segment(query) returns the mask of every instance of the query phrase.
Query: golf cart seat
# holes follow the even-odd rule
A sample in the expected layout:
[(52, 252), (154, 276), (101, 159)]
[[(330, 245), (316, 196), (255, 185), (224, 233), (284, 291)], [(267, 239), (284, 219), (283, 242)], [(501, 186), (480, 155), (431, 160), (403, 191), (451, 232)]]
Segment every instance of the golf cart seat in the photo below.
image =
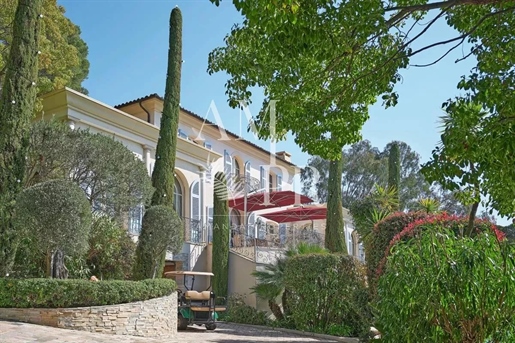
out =
[[(208, 307), (192, 306), (191, 309), (192, 311), (201, 312), (207, 312), (211, 309)], [(214, 311), (218, 312), (222, 312), (226, 311), (226, 307), (222, 306), (216, 306), (214, 309)]]
[(189, 290), (185, 292), (185, 298), (194, 301), (202, 301), (206, 300), (206, 301), (210, 299), (210, 296), (211, 292), (209, 291), (204, 291), (200, 292), (192, 290)]

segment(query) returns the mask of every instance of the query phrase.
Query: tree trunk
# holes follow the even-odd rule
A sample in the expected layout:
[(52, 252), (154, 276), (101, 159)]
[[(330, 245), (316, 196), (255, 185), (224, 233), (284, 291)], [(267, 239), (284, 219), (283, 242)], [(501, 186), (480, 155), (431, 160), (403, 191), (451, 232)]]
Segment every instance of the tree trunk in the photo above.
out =
[(326, 222), (325, 247), (330, 251), (334, 253), (345, 253), (347, 251), (344, 239), (344, 225), (342, 205), (342, 185), (343, 163), (343, 159), (336, 161), (330, 161), (329, 169), (328, 190), (327, 213)]
[(268, 300), (268, 304), (271, 311), (274, 315), (276, 319), (277, 320), (281, 321), (284, 320), (284, 316), (280, 306), (273, 300)]
[(475, 219), (476, 217), (477, 211), (479, 206), (479, 202), (475, 202), (472, 206), (469, 214), (468, 225), (468, 236), (471, 236), (473, 232)]
[(64, 263), (64, 254), (61, 250), (57, 249), (52, 255), (52, 275), (51, 273), (52, 278), (61, 279), (67, 279), (68, 277), (69, 272)]
[(400, 210), (400, 199), (399, 192), (400, 184), (401, 166), (399, 146), (395, 141), (391, 146), (389, 153), (388, 164), (389, 162), (388, 186), (390, 189), (394, 190), (395, 194), (396, 202), (396, 208), (393, 210)]
[(291, 313), (289, 307), (288, 299), (289, 297), (289, 293), (288, 289), (284, 289), (282, 296), (281, 302), (282, 302), (283, 313), (286, 317), (287, 316)]
[(25, 172), (26, 156), (29, 143), (29, 135), (30, 124), (33, 117), (37, 92), (38, 62), (38, 52), (41, 23), (40, 16), (43, 6), (43, 0), (19, 0), (14, 19), (13, 28), (13, 39), (11, 43), (9, 56), (6, 62), (5, 77), (0, 100), (0, 276), (3, 277), (9, 274), (13, 265), (19, 238), (12, 221), (15, 208), (15, 200), (22, 188)]

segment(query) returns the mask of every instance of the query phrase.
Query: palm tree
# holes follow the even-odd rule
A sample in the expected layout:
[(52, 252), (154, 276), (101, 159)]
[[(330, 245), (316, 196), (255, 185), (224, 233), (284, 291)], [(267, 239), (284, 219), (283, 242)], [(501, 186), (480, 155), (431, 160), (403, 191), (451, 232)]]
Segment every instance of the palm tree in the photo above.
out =
[[(316, 253), (321, 254), (329, 253), (328, 250), (318, 245), (301, 242), (296, 245), (291, 247), (285, 252), (285, 256), (276, 260), (275, 264), (269, 264), (265, 266), (264, 270), (257, 270), (252, 273), (252, 275), (257, 278), (258, 284), (252, 288), (253, 292), (257, 294), (260, 297), (267, 300), (270, 309), (277, 320), (284, 320), (289, 313), (287, 303), (289, 291), (284, 286), (284, 274), (287, 262), (288, 259), (297, 255), (314, 254)], [(275, 300), (281, 295), (281, 305)]]

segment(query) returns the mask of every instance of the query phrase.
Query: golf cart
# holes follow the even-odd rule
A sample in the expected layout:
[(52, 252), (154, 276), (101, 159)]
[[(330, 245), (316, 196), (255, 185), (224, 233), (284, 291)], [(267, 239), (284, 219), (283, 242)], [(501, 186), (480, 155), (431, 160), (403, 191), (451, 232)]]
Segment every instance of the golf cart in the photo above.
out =
[[(225, 302), (225, 298), (221, 297), (216, 297), (213, 291), (211, 291), (211, 280), (214, 274), (209, 272), (181, 271), (172, 271), (164, 273), (166, 277), (174, 277), (179, 284), (177, 278), (183, 276), (183, 281), (184, 289), (178, 289), (178, 330), (185, 330), (188, 325), (205, 325), (207, 330), (215, 330), (218, 317), (218, 312), (222, 312), (226, 310), (226, 306), (218, 305), (221, 301)], [(209, 284), (205, 290), (201, 291), (194, 290), (195, 277), (209, 277)], [(187, 277), (191, 278), (191, 284), (188, 288)]]

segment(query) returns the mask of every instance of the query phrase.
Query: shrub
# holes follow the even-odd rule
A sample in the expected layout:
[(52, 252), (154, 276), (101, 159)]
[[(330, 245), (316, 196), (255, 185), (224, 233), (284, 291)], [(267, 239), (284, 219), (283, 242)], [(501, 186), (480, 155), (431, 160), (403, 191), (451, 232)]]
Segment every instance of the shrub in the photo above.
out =
[(246, 324), (257, 325), (267, 325), (271, 323), (267, 316), (266, 312), (260, 311), (253, 307), (246, 304), (244, 300), (244, 295), (237, 294), (233, 294), (227, 298), (227, 310), (224, 315), (224, 320), (230, 322)]
[(390, 241), (410, 223), (427, 216), (427, 214), (422, 212), (413, 212), (407, 213), (401, 212), (397, 212), (390, 215), (376, 224), (371, 233), (367, 238), (364, 243), (366, 255), (367, 271), (367, 277), (371, 295), (375, 295), (375, 291), (377, 283), (377, 276), (376, 271), (385, 253), (385, 249), (389, 247)]
[(134, 267), (134, 278), (138, 280), (160, 277), (163, 271), (165, 256), (167, 250), (177, 253), (181, 250), (184, 237), (182, 220), (176, 212), (170, 207), (162, 205), (158, 205), (148, 209), (143, 217), (141, 233), (136, 251), (136, 261)]
[(421, 231), (411, 239), (398, 239), (388, 258), (384, 275), (379, 279), (377, 313), (378, 313), (376, 327), (382, 332), (382, 342), (468, 342), (473, 343), (496, 342), (513, 342), (515, 337), (515, 290), (512, 283), (515, 278), (515, 266), (513, 247), (503, 242), (490, 230), (486, 230), (474, 237), (456, 235), (456, 226), (466, 225), (467, 220), (460, 222), (431, 222), (425, 224), (425, 230)]
[(347, 255), (331, 254), (311, 254), (294, 256), (288, 259), (284, 276), (285, 286), (289, 291), (288, 303), (292, 318), (297, 329), (313, 332), (351, 336), (361, 336), (369, 331), (371, 315), (368, 306), (368, 302), (365, 273), (359, 261)]
[(102, 279), (129, 279), (131, 275), (135, 257), (136, 245), (130, 237), (126, 229), (122, 228), (115, 220), (104, 215), (97, 215), (94, 219), (89, 241), (89, 250), (86, 258), (87, 266), (91, 273)]
[(18, 279), (0, 278), (0, 308), (60, 308), (108, 305), (140, 301), (168, 295), (177, 289), (174, 281), (169, 279), (162, 279), (138, 281), (107, 281), (93, 282), (88, 280), (36, 279)]
[(138, 158), (121, 142), (116, 140), (112, 137), (99, 133), (93, 133), (84, 129), (72, 130), (66, 124), (55, 120), (50, 121), (38, 121), (33, 123), (30, 134), (30, 143), (27, 165), (28, 172), (25, 181), (25, 186), (30, 186), (53, 179), (69, 179), (83, 188), (90, 203), (95, 205), (95, 209), (119, 218), (130, 209), (141, 204), (146, 204), (152, 195), (153, 189), (149, 175), (144, 162)]
[[(437, 214), (427, 215), (409, 223), (404, 229), (393, 237), (383, 252), (383, 256), (380, 261), (375, 272), (376, 278), (380, 277), (383, 271), (383, 269), (391, 250), (398, 242), (407, 240), (412, 238), (424, 230), (431, 229), (434, 227), (440, 228), (441, 227), (451, 229), (457, 236), (463, 236), (467, 229), (469, 219), (464, 217), (459, 217), (455, 215), (450, 215), (444, 212)], [(474, 223), (474, 228), (472, 232), (472, 237), (482, 232), (488, 231), (494, 233), (499, 240), (503, 240), (505, 236), (503, 232), (498, 230), (496, 226), (486, 220), (476, 219)]]
[(73, 182), (65, 180), (52, 180), (35, 185), (24, 190), (19, 196), (16, 204), (17, 208), (15, 222), (18, 230), (28, 232), (30, 236), (34, 238), (35, 245), (40, 252), (47, 255), (47, 275), (51, 277), (51, 263), (60, 251), (66, 255), (82, 255), (88, 248), (88, 237), (91, 227), (92, 218), (90, 205), (82, 189)]

